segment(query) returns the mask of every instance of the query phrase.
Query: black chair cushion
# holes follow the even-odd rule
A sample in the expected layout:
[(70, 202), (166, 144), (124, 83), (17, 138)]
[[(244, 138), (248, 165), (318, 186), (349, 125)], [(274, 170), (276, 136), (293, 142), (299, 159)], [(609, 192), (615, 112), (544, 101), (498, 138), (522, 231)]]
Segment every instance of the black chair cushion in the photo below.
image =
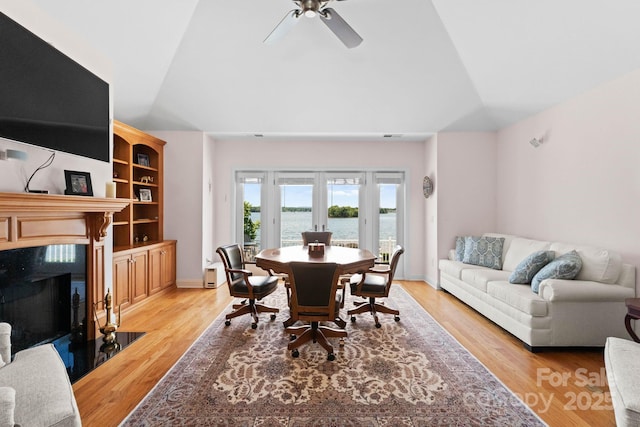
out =
[[(278, 283), (278, 276), (266, 276), (249, 276), (249, 281), (253, 289), (254, 295), (256, 298), (260, 298), (269, 294), (276, 290)], [(244, 279), (242, 279), (233, 284), (232, 288), (234, 294), (248, 294), (248, 289)]]
[[(387, 280), (387, 276), (370, 274), (365, 275), (365, 281), (362, 287), (362, 292), (371, 293), (376, 293), (384, 295), (386, 291)], [(355, 295), (359, 283), (362, 279), (362, 275), (356, 274), (351, 277), (350, 281), (351, 293)]]

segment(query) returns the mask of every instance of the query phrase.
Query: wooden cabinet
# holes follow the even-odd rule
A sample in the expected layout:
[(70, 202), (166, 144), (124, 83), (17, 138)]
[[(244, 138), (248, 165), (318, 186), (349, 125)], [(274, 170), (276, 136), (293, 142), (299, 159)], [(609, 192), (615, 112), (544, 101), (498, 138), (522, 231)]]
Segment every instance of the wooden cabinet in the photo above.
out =
[(176, 242), (169, 242), (156, 248), (149, 250), (149, 294), (152, 294), (175, 284), (176, 280), (175, 258), (176, 250)]
[(176, 283), (176, 241), (163, 241), (163, 152), (166, 142), (118, 121), (114, 121), (113, 130), (113, 180), (116, 184), (116, 198), (128, 200), (127, 207), (114, 215), (113, 226), (113, 259), (114, 299), (116, 308), (121, 305), (123, 310)]
[(148, 296), (148, 251), (137, 251), (126, 255), (114, 256), (114, 283), (116, 299), (115, 306), (125, 309), (130, 305), (139, 302)]

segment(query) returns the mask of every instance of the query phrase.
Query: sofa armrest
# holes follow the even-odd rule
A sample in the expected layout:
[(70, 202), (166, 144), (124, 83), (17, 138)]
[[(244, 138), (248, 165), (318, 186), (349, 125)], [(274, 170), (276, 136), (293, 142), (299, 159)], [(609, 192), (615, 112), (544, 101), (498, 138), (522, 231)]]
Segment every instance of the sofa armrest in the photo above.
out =
[(557, 279), (547, 279), (541, 282), (539, 292), (539, 296), (548, 301), (596, 302), (601, 301), (623, 301), (627, 298), (631, 298), (635, 297), (635, 293), (633, 289), (614, 284), (606, 284), (592, 281)]
[(0, 426), (13, 426), (15, 423), (14, 417), (15, 407), (15, 389), (6, 386), (4, 387), (0, 387)]
[(7, 323), (0, 323), (0, 361), (5, 363), (0, 363), (0, 367), (11, 362), (11, 325)]

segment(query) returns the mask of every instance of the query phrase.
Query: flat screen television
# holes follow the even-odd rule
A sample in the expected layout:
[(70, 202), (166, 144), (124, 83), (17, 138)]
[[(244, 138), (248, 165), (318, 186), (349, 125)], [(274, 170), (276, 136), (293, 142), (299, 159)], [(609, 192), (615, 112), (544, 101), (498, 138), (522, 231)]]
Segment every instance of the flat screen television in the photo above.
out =
[(103, 161), (110, 162), (109, 107), (109, 84), (4, 14), (0, 12), (0, 137)]

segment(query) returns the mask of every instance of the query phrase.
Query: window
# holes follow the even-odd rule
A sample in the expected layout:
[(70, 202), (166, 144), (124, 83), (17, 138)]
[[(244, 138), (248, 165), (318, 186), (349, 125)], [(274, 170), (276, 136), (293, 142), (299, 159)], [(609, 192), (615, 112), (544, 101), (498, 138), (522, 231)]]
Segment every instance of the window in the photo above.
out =
[[(251, 261), (262, 248), (298, 245), (302, 244), (301, 232), (308, 230), (328, 230), (333, 232), (332, 244), (351, 247), (362, 247), (370, 250), (379, 257), (379, 261), (387, 261), (395, 245), (403, 241), (404, 211), (404, 172), (304, 171), (245, 171), (236, 173), (236, 235), (239, 241), (244, 242), (246, 259)], [(255, 237), (248, 232), (255, 228)]]

